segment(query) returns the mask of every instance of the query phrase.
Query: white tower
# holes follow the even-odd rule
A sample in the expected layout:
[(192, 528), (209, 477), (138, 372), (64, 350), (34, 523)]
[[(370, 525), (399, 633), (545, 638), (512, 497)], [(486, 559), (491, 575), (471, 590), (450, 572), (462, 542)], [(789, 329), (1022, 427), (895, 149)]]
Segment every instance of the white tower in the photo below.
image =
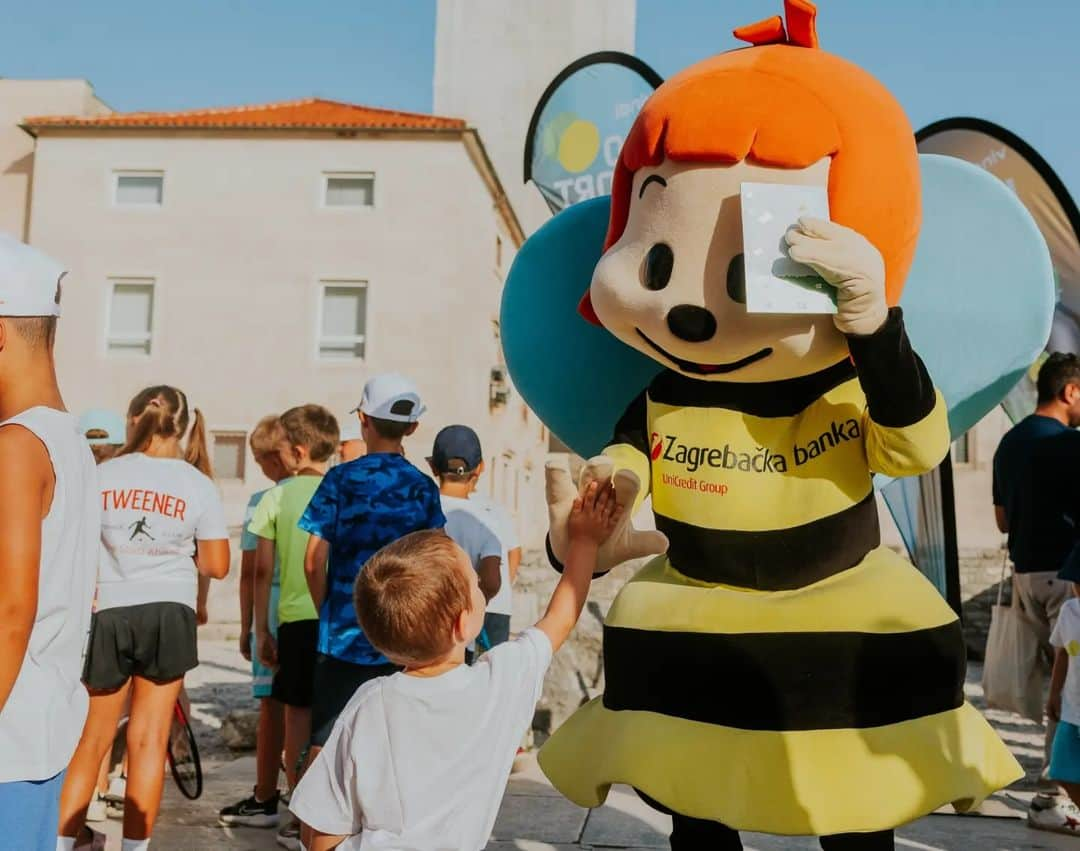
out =
[(438, 0), (435, 51), (434, 113), (464, 119), (477, 128), (526, 233), (530, 233), (551, 216), (536, 187), (523, 185), (523, 154), (528, 123), (542, 93), (557, 73), (574, 60), (598, 50), (617, 50), (633, 54), (635, 41), (635, 0)]

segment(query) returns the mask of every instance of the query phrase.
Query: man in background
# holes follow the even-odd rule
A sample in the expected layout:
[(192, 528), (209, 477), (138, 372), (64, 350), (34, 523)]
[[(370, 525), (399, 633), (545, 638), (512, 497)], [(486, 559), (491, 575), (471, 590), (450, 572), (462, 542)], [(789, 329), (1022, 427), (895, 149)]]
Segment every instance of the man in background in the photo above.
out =
[[(1041, 366), (1037, 380), (1037, 411), (1018, 423), (1003, 437), (993, 459), (993, 498), (998, 528), (1008, 535), (1008, 547), (1015, 573), (1013, 588), (1017, 602), (1039, 630), (1040, 643), (1049, 651), (1049, 639), (1060, 610), (1070, 593), (1070, 585), (1056, 576), (1077, 539), (1078, 503), (1080, 499), (1080, 433), (1073, 430), (1080, 424), (1080, 358), (1076, 354), (1055, 352)], [(1034, 798), (1028, 816), (1029, 825), (1040, 829), (1057, 830), (1069, 819), (1077, 818), (1077, 811), (1055, 785), (1046, 780)], [(1046, 774), (1056, 724), (1053, 720), (1048, 720), (1042, 776)]]

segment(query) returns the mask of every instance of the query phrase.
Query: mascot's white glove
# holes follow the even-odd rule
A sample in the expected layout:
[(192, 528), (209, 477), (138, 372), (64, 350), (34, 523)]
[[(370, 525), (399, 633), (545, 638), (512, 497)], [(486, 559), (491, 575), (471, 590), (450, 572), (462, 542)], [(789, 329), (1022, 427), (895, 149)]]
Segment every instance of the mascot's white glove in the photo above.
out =
[(641, 487), (638, 476), (630, 470), (619, 470), (612, 477), (613, 461), (605, 456), (595, 456), (584, 465), (578, 487), (574, 486), (567, 461), (550, 461), (546, 466), (546, 491), (549, 513), (549, 541), (553, 555), (560, 563), (564, 563), (569, 546), (568, 521), (575, 500), (594, 481), (612, 481), (618, 506), (623, 509), (622, 515), (609, 538), (599, 547), (597, 573), (603, 573), (628, 560), (665, 552), (668, 545), (667, 537), (658, 531), (644, 531), (633, 529), (630, 516)]
[(810, 267), (837, 290), (837, 313), (834, 318), (837, 328), (846, 335), (864, 336), (877, 332), (886, 321), (888, 310), (885, 293), (885, 265), (880, 252), (861, 234), (842, 225), (817, 218), (802, 217), (797, 224), (788, 230), (785, 237), (791, 259)]

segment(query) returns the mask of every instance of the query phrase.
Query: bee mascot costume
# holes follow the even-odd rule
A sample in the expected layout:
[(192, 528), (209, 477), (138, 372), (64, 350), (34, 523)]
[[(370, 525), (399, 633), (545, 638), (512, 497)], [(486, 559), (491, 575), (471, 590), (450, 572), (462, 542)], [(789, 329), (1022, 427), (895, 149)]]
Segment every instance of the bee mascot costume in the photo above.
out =
[[(566, 521), (574, 497), (589, 481), (613, 479), (619, 503), (635, 509), (650, 494), (657, 532), (633, 529), (630, 511), (600, 552), (601, 573), (633, 557), (656, 556), (620, 591), (604, 626), (605, 693), (575, 713), (541, 749), (540, 764), (558, 790), (583, 807), (599, 806), (613, 783), (630, 784), (651, 804), (673, 815), (672, 849), (739, 849), (741, 830), (820, 836), (824, 849), (893, 849), (893, 829), (949, 803), (966, 810), (1023, 774), (1010, 753), (963, 695), (965, 661), (960, 622), (938, 592), (911, 564), (881, 545), (873, 477), (911, 476), (932, 470), (946, 457), (952, 434), (959, 435), (1001, 400), (1046, 341), (1054, 298), (1049, 253), (1028, 213), (997, 179), (956, 159), (918, 156), (911, 128), (896, 100), (866, 72), (817, 47), (814, 6), (804, 0), (785, 0), (786, 23), (778, 17), (735, 32), (752, 45), (699, 63), (663, 83), (645, 104), (625, 141), (614, 172), (611, 197), (574, 204), (543, 227), (520, 250), (503, 295), (503, 344), (516, 386), (554, 432), (589, 460), (576, 487), (565, 467), (548, 467), (549, 555), (557, 566), (567, 547)], [(812, 268), (836, 291), (836, 315), (751, 314), (745, 309), (739, 197), (742, 182), (826, 186), (831, 220), (801, 219), (785, 235), (791, 258)]]

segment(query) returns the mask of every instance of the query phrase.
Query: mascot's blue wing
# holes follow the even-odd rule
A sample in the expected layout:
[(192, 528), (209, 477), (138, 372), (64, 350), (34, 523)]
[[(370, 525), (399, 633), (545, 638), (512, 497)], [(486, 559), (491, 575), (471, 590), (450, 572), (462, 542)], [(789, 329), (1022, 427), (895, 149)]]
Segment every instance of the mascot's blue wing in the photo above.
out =
[(656, 362), (618, 341), (608, 331), (587, 322), (577, 312), (578, 303), (590, 285), (593, 270), (601, 256), (608, 220), (610, 199), (606, 196), (567, 207), (531, 236), (517, 254), (505, 284), (501, 310), (501, 338), (511, 378), (527, 403), (560, 440), (584, 458), (600, 452), (611, 438), (614, 425), (629, 404), (661, 369)]
[(1030, 213), (1005, 184), (981, 168), (952, 157), (921, 154), (923, 224), (916, 254), (901, 300), (909, 336), (947, 402), (952, 435), (959, 437), (999, 403), (1040, 354), (1049, 336), (1055, 300), (1053, 269), (1047, 245)]
[[(987, 172), (954, 158), (922, 154), (923, 225), (915, 259), (901, 302), (910, 336), (948, 402), (951, 431), (957, 437), (998, 404), (1042, 350), (1049, 333), (1055, 295), (1049, 250), (1029, 213), (1006, 186)], [(606, 444), (621, 413), (659, 370), (659, 365), (582, 319), (575, 310), (602, 252), (610, 201), (605, 197), (570, 206), (544, 225), (520, 249), (505, 284), (501, 315), (502, 340), (511, 377), (528, 404), (564, 444), (585, 457), (596, 453)]]

